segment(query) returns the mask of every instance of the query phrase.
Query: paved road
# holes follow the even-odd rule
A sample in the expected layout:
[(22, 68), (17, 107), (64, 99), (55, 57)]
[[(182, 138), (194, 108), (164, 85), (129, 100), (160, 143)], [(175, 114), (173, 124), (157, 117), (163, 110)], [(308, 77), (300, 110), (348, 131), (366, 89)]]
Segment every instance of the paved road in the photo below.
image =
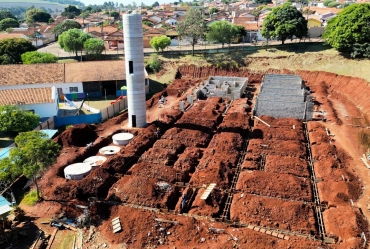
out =
[[(43, 52), (48, 52), (53, 54), (59, 57), (71, 57), (75, 56), (75, 54), (66, 52), (62, 49), (60, 48), (58, 43), (56, 42), (55, 42), (39, 49), (38, 51)], [(222, 48), (223, 47), (219, 44), (215, 45), (195, 45), (195, 50), (210, 49)], [(172, 46), (167, 49), (176, 51), (181, 50), (190, 50), (193, 48), (190, 46)], [(118, 50), (120, 51), (115, 50), (113, 51), (109, 50), (105, 50), (102, 54), (123, 54), (123, 50)], [(144, 48), (144, 52), (146, 53), (150, 53), (155, 52), (154, 49), (150, 48)], [(249, 46), (253, 46), (253, 45), (249, 43), (244, 43), (246, 44), (231, 44), (231, 46), (242, 46), (240, 45)], [(276, 45), (277, 44), (281, 44), (281, 42), (277, 41), (273, 41), (268, 44)], [(311, 42), (322, 42), (322, 40), (320, 39), (311, 39)], [(291, 42), (292, 41), (286, 41), (285, 43), (287, 44), (292, 43), (296, 43), (295, 41)], [(259, 42), (260, 45), (263, 42)], [(227, 45), (225, 45), (225, 48), (227, 48)]]

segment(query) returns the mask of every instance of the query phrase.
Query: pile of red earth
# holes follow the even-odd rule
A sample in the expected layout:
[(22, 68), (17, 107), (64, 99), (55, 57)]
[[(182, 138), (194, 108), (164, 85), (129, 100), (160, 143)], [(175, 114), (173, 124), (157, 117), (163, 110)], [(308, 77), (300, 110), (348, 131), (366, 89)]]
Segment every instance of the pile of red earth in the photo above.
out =
[(267, 227), (286, 230), (291, 230), (307, 234), (317, 234), (315, 216), (312, 204), (288, 201), (274, 198), (269, 198), (241, 193), (234, 195), (230, 211), (230, 218), (235, 221), (245, 224), (252, 224)]
[(247, 104), (245, 99), (238, 99), (229, 104), (229, 108), (223, 120), (219, 126), (218, 127), (218, 132), (234, 132), (239, 133), (245, 135), (248, 133), (249, 127), (249, 122), (250, 116), (248, 113), (251, 109)]
[[(241, 168), (249, 170), (240, 173), (235, 190), (240, 190), (242, 194), (234, 195), (230, 211), (230, 218), (235, 221), (239, 221), (243, 223), (250, 223), (270, 227), (296, 231), (308, 234), (317, 234), (315, 227), (314, 211), (312, 205), (313, 198), (308, 165), (305, 161), (306, 153), (302, 123), (298, 120), (294, 119), (277, 119), (265, 116), (260, 118), (266, 122), (269, 126), (255, 119), (255, 123), (247, 149), (247, 152)], [(288, 161), (293, 158), (295, 161)]]
[[(198, 221), (191, 217), (168, 214), (157, 214), (148, 210), (136, 209), (119, 205), (110, 207), (96, 205), (90, 208), (90, 212), (94, 217), (94, 212), (100, 219), (103, 209), (106, 213), (106, 217), (119, 217), (121, 221), (122, 231), (118, 233), (113, 233), (112, 223), (110, 219), (103, 220), (100, 229), (102, 235), (113, 248), (118, 248), (123, 245), (130, 248), (182, 248), (185, 246), (191, 248), (263, 248), (267, 249), (280, 248), (296, 248), (298, 244), (303, 248), (318, 248), (323, 244), (302, 238), (295, 237), (291, 237), (290, 240), (285, 240), (258, 232), (247, 228), (237, 228), (228, 226), (222, 223), (214, 222), (207, 220)], [(86, 243), (87, 247), (94, 246), (94, 239)]]
[(317, 184), (320, 200), (322, 204), (326, 204), (328, 209), (323, 212), (324, 225), (328, 236), (333, 238), (341, 242), (346, 242), (347, 248), (360, 248), (362, 241), (359, 235), (363, 232), (368, 233), (368, 226), (366, 221), (358, 208), (351, 208), (351, 200), (355, 202), (360, 196), (362, 191), (361, 186), (356, 176), (355, 177), (349, 167), (350, 161), (347, 155), (340, 150), (339, 145), (334, 145), (334, 140), (329, 136), (323, 125), (318, 122), (308, 122), (309, 137), (312, 150), (312, 156), (315, 161), (314, 166), (315, 175), (320, 180)]
[(107, 200), (113, 201), (117, 201), (132, 204), (149, 207), (156, 208), (170, 208), (175, 206), (177, 201), (179, 197), (179, 189), (175, 186), (172, 185), (167, 182), (159, 180), (158, 179), (132, 175), (125, 175), (116, 182), (110, 189), (108, 195)]
[[(266, 166), (261, 164), (264, 160), (268, 167), (265, 171), (270, 171), (278, 173), (284, 173), (297, 172), (301, 176), (307, 176), (309, 166), (300, 160), (306, 158), (303, 129), (299, 120), (287, 118), (285, 119), (277, 119), (267, 116), (263, 116), (260, 118), (270, 126), (266, 125), (262, 122), (255, 119), (255, 123), (247, 149), (247, 153), (242, 164), (242, 169), (255, 170)], [(280, 165), (287, 165), (288, 162), (281, 159), (288, 159), (292, 158), (302, 163), (291, 163), (292, 168), (286, 167), (280, 167)], [(267, 165), (267, 159), (269, 164)]]
[[(50, 179), (46, 179), (40, 184), (43, 188), (43, 194), (46, 199), (61, 200), (68, 200), (77, 199), (85, 201), (90, 197), (106, 198), (108, 192), (111, 186), (117, 181), (116, 174), (123, 174), (135, 164), (142, 153), (153, 145), (156, 139), (155, 131), (157, 126), (151, 125), (139, 130), (127, 146), (118, 153), (112, 156), (100, 167), (94, 170), (82, 180), (76, 181), (65, 179), (63, 175), (64, 168), (70, 163), (81, 162), (88, 157), (98, 153), (98, 149), (110, 143), (111, 141), (111, 136), (104, 138), (98, 138), (88, 150), (84, 148), (77, 149), (77, 151), (83, 151), (78, 153), (70, 153), (65, 157), (70, 159), (69, 161), (63, 160), (63, 155), (59, 157), (57, 163), (53, 167), (59, 174), (55, 175), (54, 171), (48, 171), (45, 176), (50, 176)], [(74, 147), (67, 147), (62, 150), (69, 150)]]
[(205, 151), (203, 156), (190, 180), (190, 185), (195, 186), (201, 186), (204, 184), (216, 183), (218, 189), (225, 189), (229, 188), (234, 174), (233, 170), (237, 165), (238, 160), (240, 156), (240, 151), (242, 150), (243, 140), (242, 136), (236, 133), (226, 132), (222, 132), (214, 135), (209, 145)]
[(206, 132), (214, 131), (222, 120), (222, 114), (226, 108), (226, 103), (222, 102), (222, 98), (218, 98), (210, 98), (206, 100), (201, 100), (196, 102), (181, 118), (181, 119), (176, 122), (176, 127), (178, 127), (198, 130)]
[[(189, 186), (185, 188), (182, 194), (182, 198), (180, 198), (175, 208), (175, 212), (180, 213), (188, 213), (192, 215), (212, 217), (219, 217), (221, 212), (223, 211), (225, 200), (227, 196), (224, 192), (217, 189), (214, 189), (207, 198), (206, 200), (200, 199), (206, 188), (194, 188)], [(183, 201), (184, 195), (186, 198), (184, 203)]]
[(310, 202), (312, 201), (312, 192), (309, 178), (305, 178), (299, 177), (289, 174), (280, 173), (280, 174), (273, 173), (260, 171), (254, 170), (256, 171), (244, 171), (240, 173), (238, 181), (235, 189), (245, 193), (254, 194), (264, 196), (274, 197), (299, 201)]

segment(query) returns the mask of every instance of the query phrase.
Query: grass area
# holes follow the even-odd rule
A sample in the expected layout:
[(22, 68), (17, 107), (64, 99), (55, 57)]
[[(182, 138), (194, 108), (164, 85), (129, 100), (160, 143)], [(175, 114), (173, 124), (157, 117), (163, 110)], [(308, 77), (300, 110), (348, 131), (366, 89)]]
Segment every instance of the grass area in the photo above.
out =
[(14, 142), (13, 138), (7, 137), (0, 137), (0, 151), (4, 148), (5, 148), (12, 144), (13, 142), (14, 144)]
[(60, 238), (59, 249), (70, 249), (72, 247), (74, 238), (76, 235), (75, 233), (66, 230), (62, 237), (63, 238)]
[(37, 194), (36, 190), (32, 190), (25, 195), (24, 196), (21, 202), (22, 203), (28, 206), (32, 206), (35, 205), (38, 200)]
[(78, 60), (72, 59), (62, 59), (57, 61), (59, 62), (57, 63), (73, 63), (78, 62)]
[(111, 102), (117, 99), (119, 97), (113, 96), (107, 96), (107, 100), (104, 99), (106, 98), (97, 99), (85, 100), (85, 103), (90, 106), (97, 109), (101, 110), (109, 106)]
[(176, 72), (175, 68), (181, 65), (211, 66), (224, 67), (234, 67), (238, 68), (245, 67), (254, 71), (265, 71), (269, 69), (284, 69), (293, 70), (324, 71), (344, 75), (362, 78), (366, 80), (370, 79), (370, 70), (368, 70), (369, 60), (363, 59), (350, 59), (345, 57), (335, 50), (321, 43), (303, 43), (298, 45), (292, 44), (287, 44), (283, 46), (271, 45), (260, 48), (254, 51), (234, 51), (226, 53), (210, 54), (190, 56), (181, 56), (177, 55), (165, 56), (160, 55), (159, 58), (164, 62), (163, 67), (164, 73), (150, 75), (151, 79), (162, 83), (167, 84), (173, 80)]

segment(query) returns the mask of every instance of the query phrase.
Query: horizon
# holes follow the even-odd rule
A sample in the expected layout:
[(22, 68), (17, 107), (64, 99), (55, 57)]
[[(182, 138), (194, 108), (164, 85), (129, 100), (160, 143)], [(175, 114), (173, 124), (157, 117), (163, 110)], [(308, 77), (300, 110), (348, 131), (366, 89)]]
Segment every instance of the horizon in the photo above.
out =
[[(136, 0), (134, 1), (130, 1), (131, 5), (134, 2), (136, 2), (137, 5), (139, 5), (143, 2), (146, 5), (151, 5), (157, 1), (160, 4), (166, 3), (166, 1), (162, 0)], [(82, 2), (87, 6), (91, 4), (92, 5), (103, 5), (105, 1), (106, 2), (110, 2), (106, 0), (79, 0)], [(125, 2), (127, 1), (113, 1), (114, 3), (118, 2), (118, 4), (123, 3), (125, 5), (130, 4)]]

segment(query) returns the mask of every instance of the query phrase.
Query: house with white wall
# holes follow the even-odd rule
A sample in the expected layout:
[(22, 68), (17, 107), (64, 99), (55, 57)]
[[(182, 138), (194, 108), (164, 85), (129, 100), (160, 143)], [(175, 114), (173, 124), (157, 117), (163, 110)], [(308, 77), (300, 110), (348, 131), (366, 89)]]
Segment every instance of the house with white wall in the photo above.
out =
[[(26, 65), (21, 64), (17, 65), (4, 65), (0, 67), (0, 105), (8, 104), (17, 105), (26, 110), (33, 110), (42, 117), (48, 117), (56, 115), (58, 108), (58, 100), (63, 101), (66, 96), (69, 100), (80, 99), (84, 99), (87, 95), (91, 98), (113, 95), (116, 96), (121, 87), (126, 85), (126, 81), (125, 66), (122, 60), (116, 61), (101, 61), (91, 62), (40, 64)], [(149, 92), (149, 79), (146, 77), (146, 92)]]

